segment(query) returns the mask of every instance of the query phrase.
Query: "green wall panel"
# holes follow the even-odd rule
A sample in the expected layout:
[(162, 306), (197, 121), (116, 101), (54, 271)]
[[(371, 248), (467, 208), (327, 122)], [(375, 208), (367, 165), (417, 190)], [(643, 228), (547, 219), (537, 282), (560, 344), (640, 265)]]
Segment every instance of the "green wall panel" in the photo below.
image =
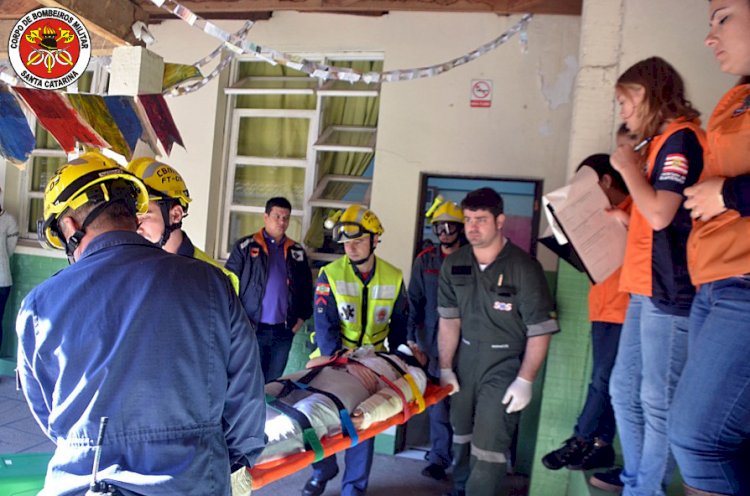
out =
[[(64, 259), (16, 253), (11, 258), (11, 268), (14, 283), (6, 307), (2, 321), (3, 325), (3, 337), (0, 349), (0, 356), (7, 362), (15, 362), (16, 352), (15, 319), (22, 300), (32, 289), (64, 267), (68, 265), (67, 260)], [(4, 368), (0, 366), (0, 373), (6, 373)]]

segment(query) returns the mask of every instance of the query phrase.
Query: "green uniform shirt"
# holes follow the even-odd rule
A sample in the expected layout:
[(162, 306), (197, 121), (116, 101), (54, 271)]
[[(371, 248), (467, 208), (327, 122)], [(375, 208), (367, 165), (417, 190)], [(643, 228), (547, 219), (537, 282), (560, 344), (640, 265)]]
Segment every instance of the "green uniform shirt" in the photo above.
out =
[(495, 260), (481, 271), (469, 244), (445, 259), (441, 269), (438, 300), (438, 312), (441, 318), (450, 319), (461, 318), (461, 337), (470, 342), (478, 341), (494, 347), (520, 353), (524, 351), (526, 338), (560, 331), (557, 322), (552, 316), (554, 305), (541, 264), (508, 240)]

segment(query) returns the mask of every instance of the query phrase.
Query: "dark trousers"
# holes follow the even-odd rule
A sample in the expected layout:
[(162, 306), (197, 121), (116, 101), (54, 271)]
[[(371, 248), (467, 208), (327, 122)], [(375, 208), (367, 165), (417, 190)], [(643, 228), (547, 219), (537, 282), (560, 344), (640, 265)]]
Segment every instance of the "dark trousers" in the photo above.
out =
[[(372, 465), (374, 450), (374, 437), (358, 444), (357, 446), (350, 448), (345, 451), (345, 468), (342, 483), (341, 496), (359, 496), (364, 495), (367, 489), (370, 470)], [(335, 455), (333, 455), (313, 464), (313, 476), (319, 480), (326, 481), (336, 476), (338, 472), (338, 468)]]
[(276, 324), (272, 325), (262, 323), (258, 324), (256, 333), (262, 370), (266, 383), (270, 382), (280, 377), (283, 373), (286, 366), (294, 335), (284, 324)]
[(431, 448), (428, 457), (428, 461), (432, 464), (438, 465), (445, 469), (451, 466), (452, 460), (453, 431), (450, 423), (449, 398), (447, 397), (427, 409), (429, 419)]
[(3, 326), (3, 317), (6, 304), (10, 294), (11, 286), (5, 287), (0, 287), (0, 348), (2, 345), (4, 331)]
[(614, 437), (616, 429), (615, 419), (609, 389), (610, 376), (615, 363), (622, 326), (622, 324), (599, 322), (592, 322), (591, 334), (593, 358), (592, 375), (585, 403), (575, 427), (575, 434), (589, 441), (598, 438), (607, 443), (611, 443)]

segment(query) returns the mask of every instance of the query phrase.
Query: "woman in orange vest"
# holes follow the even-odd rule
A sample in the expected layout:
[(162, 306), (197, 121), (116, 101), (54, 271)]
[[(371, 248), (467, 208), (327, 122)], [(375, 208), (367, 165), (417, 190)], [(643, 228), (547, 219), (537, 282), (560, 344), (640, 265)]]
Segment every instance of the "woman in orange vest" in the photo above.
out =
[(683, 376), (677, 389), (669, 422), (669, 436), (689, 495), (750, 495), (750, 196), (749, 192), (750, 152), (750, 0), (711, 0), (709, 4), (710, 31), (704, 42), (713, 50), (723, 72), (739, 76), (741, 80), (719, 102), (708, 122), (706, 163), (702, 182), (686, 191), (688, 206), (695, 221), (688, 243), (688, 259), (691, 278), (699, 288), (690, 314), (689, 353)]
[(686, 99), (683, 80), (673, 67), (661, 58), (654, 57), (639, 62), (623, 73), (617, 81), (616, 94), (622, 119), (641, 142), (636, 147), (621, 146), (611, 155), (611, 163), (623, 177), (633, 200), (625, 257), (620, 280), (620, 289), (631, 294), (610, 384), (610, 391), (623, 453), (624, 466), (621, 476), (626, 496), (663, 496), (674, 467), (667, 438), (667, 416), (676, 386), (687, 356), (688, 317), (695, 290), (687, 273), (686, 245), (691, 223), (689, 212), (682, 206), (684, 189), (697, 181), (703, 169), (704, 134), (700, 127), (699, 114)]

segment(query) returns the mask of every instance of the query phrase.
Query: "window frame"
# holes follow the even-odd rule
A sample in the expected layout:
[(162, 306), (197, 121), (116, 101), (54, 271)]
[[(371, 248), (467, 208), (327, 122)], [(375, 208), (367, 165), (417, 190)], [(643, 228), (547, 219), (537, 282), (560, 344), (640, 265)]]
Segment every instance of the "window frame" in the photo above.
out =
[[(350, 202), (317, 199), (315, 192), (325, 189), (320, 187), (327, 177), (318, 177), (318, 165), (320, 152), (374, 152), (377, 128), (370, 128), (351, 126), (330, 126), (357, 132), (371, 132), (373, 136), (369, 147), (356, 147), (344, 145), (322, 145), (321, 139), (328, 129), (322, 131), (321, 126), (324, 119), (324, 97), (371, 97), (380, 95), (380, 85), (376, 84), (367, 89), (354, 84), (351, 90), (335, 88), (337, 81), (322, 81), (314, 78), (301, 76), (277, 76), (257, 77), (269, 82), (301, 81), (308, 80), (311, 88), (285, 88), (253, 87), (248, 78), (238, 79), (240, 63), (268, 63), (251, 56), (239, 56), (231, 65), (228, 82), (223, 91), (226, 108), (218, 223), (215, 253), (222, 259), (227, 259), (232, 248), (230, 241), (231, 213), (264, 213), (264, 206), (247, 206), (234, 203), (234, 186), (238, 165), (251, 165), (281, 167), (305, 167), (305, 181), (303, 189), (303, 208), (292, 210), (291, 216), (301, 218), (301, 239), (309, 230), (314, 207), (339, 208), (349, 206)], [(258, 117), (309, 118), (306, 154), (305, 159), (279, 159), (264, 157), (241, 156), (237, 152), (240, 121), (241, 117)], [(306, 110), (296, 109), (260, 109), (236, 108), (238, 96), (251, 95), (315, 95), (315, 108)], [(352, 51), (323, 53), (295, 53), (308, 60), (325, 63), (341, 61), (367, 60), (384, 61), (384, 52)], [(353, 177), (357, 183), (371, 183), (371, 177)], [(309, 252), (310, 259), (318, 258), (316, 252)], [(253, 233), (239, 233), (240, 238)]]

